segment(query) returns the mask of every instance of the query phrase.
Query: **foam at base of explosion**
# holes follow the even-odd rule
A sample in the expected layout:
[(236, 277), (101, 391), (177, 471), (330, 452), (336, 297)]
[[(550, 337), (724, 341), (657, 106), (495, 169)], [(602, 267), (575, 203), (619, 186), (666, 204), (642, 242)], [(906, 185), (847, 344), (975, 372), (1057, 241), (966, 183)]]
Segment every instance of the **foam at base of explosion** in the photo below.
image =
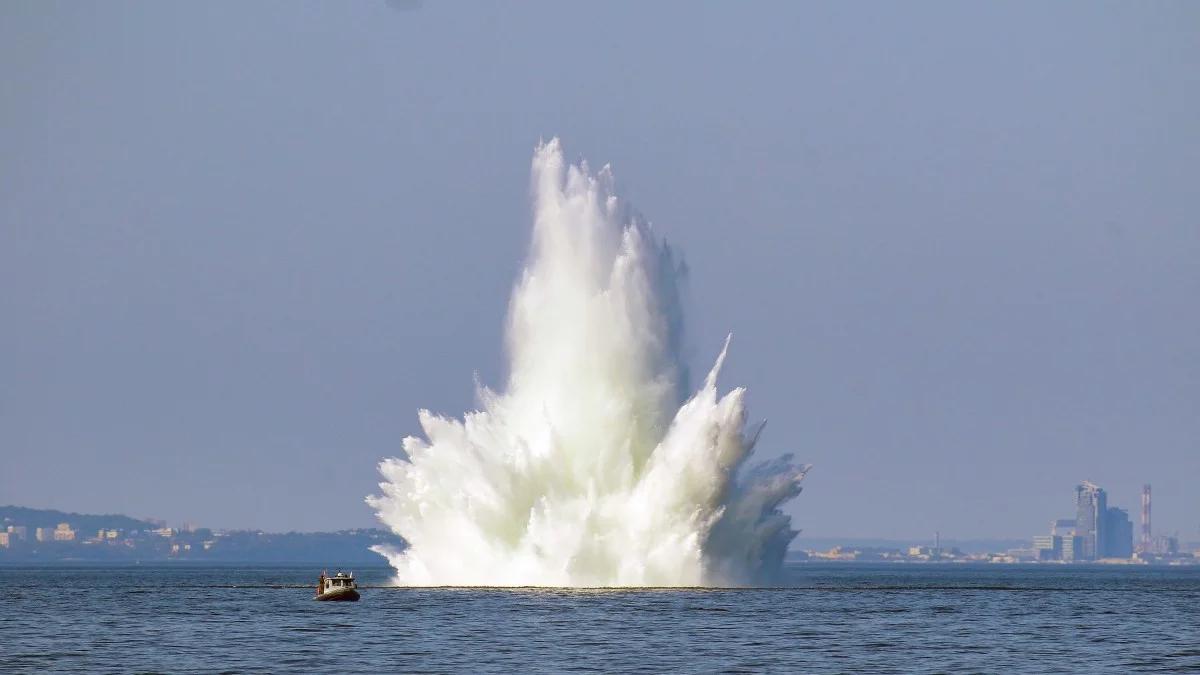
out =
[(686, 370), (681, 359), (682, 319), (678, 288), (683, 269), (667, 246), (615, 196), (608, 166), (593, 175), (586, 165), (566, 166), (557, 138), (536, 148), (532, 169), (534, 221), (530, 260), (511, 297), (507, 335), (511, 374), (503, 393), (479, 388), (480, 409), (457, 420), (419, 411), (422, 438), (404, 438), (404, 457), (383, 460), (381, 494), (367, 499), (381, 520), (410, 544), (404, 551), (378, 549), (396, 570), (396, 583), (407, 585), (683, 586), (770, 583), (795, 532), (778, 505), (798, 494), (807, 467), (794, 464), (789, 456), (752, 466), (746, 464), (760, 429), (747, 433), (743, 388), (719, 396), (716, 382), (729, 341), (699, 390), (688, 398)]

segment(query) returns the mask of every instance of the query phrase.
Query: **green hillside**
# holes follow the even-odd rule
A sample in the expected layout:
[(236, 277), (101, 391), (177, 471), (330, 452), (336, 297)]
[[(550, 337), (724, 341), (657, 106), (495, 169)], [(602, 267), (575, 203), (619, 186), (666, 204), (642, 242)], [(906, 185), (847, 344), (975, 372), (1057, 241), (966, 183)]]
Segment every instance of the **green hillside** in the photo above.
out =
[(32, 530), (39, 527), (47, 527), (52, 528), (63, 522), (69, 523), (73, 529), (92, 534), (98, 529), (141, 530), (152, 529), (158, 526), (153, 523), (118, 514), (102, 515), (94, 515), (62, 512), (57, 510), (37, 509), (15, 506), (0, 506), (0, 527), (11, 525), (23, 525)]

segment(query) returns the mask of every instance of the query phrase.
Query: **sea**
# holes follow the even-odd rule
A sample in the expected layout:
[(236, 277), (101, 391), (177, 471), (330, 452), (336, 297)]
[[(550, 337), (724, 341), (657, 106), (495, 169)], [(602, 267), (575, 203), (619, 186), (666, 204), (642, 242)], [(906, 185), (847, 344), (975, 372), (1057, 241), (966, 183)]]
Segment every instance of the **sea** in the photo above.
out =
[(313, 602), (313, 588), (320, 570), (309, 566), (221, 567), (184, 565), (0, 567), (0, 671), (21, 673), (92, 672), (235, 673), (546, 672), (1027, 673), (1200, 672), (1200, 567), (799, 563), (786, 567), (780, 587), (735, 589), (389, 588), (387, 567), (353, 569), (363, 588), (360, 603)]

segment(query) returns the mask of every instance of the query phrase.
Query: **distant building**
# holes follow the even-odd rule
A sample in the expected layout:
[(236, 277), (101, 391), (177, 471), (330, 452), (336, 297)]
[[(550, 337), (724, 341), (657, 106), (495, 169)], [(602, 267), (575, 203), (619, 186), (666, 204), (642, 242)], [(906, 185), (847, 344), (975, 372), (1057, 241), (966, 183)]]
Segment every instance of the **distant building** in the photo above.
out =
[(6, 527), (7, 532), (10, 536), (10, 541), (27, 540), (28, 536), (28, 531), (26, 526), (10, 525)]
[(35, 529), (35, 539), (39, 542), (46, 542), (54, 540), (54, 534), (55, 530), (51, 528), (40, 527)]
[(1055, 519), (1051, 525), (1051, 534), (1058, 536), (1070, 536), (1074, 534), (1076, 525), (1076, 521), (1073, 519)]
[(1084, 544), (1083, 537), (1076, 535), (1072, 535), (1062, 537), (1062, 547), (1061, 560), (1068, 562), (1076, 562), (1088, 559), (1082, 557), (1084, 549)]
[(1004, 557), (1006, 562), (1027, 562), (1039, 560), (1040, 551), (1035, 548), (1014, 548), (1006, 551)]
[(1051, 534), (1049, 535), (1037, 535), (1033, 537), (1033, 549), (1036, 553), (1035, 558), (1040, 561), (1051, 561), (1063, 559), (1063, 537), (1058, 535)]
[(97, 532), (95, 539), (97, 541), (110, 541), (118, 539), (120, 534), (118, 530), (101, 528)]
[(859, 561), (881, 560), (898, 559), (903, 557), (901, 551), (898, 549), (882, 547), (856, 547), (850, 551), (854, 560)]
[(1103, 556), (1107, 545), (1105, 527), (1106, 523), (1107, 499), (1106, 491), (1087, 480), (1076, 487), (1076, 518), (1075, 535), (1082, 537), (1082, 551), (1076, 551), (1076, 560), (1095, 560)]
[[(825, 552), (813, 551), (808, 553), (808, 557), (826, 560), (856, 561), (899, 559), (903, 557), (898, 549), (871, 547), (853, 547), (836, 546)], [(203, 543), (205, 551), (209, 549), (215, 542), (207, 541)], [(185, 545), (184, 550), (189, 550), (191, 546)]]
[(963, 557), (963, 552), (957, 547), (946, 548), (939, 545), (933, 546), (913, 546), (908, 549), (907, 556), (910, 558), (914, 558), (922, 560), (938, 560)]
[(1105, 537), (1105, 548), (1100, 557), (1111, 558), (1131, 558), (1133, 554), (1133, 525), (1126, 510), (1110, 506), (1105, 513), (1104, 525)]
[(1174, 536), (1161, 535), (1154, 538), (1153, 543), (1153, 552), (1159, 555), (1174, 556), (1179, 553), (1179, 545), (1178, 538)]
[(76, 537), (76, 532), (72, 529), (68, 523), (59, 523), (53, 533), (53, 540), (59, 542), (74, 541)]
[(0, 548), (8, 548), (10, 545), (11, 534), (6, 531), (4, 532), (0, 532)]

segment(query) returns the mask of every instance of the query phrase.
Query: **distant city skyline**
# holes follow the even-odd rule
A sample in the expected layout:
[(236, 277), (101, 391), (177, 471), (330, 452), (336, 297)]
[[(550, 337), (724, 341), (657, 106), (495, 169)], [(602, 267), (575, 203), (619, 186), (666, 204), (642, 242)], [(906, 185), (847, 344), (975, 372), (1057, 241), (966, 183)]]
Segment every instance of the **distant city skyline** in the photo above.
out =
[[(319, 532), (270, 533), (259, 530), (214, 529), (187, 523), (175, 528), (159, 520), (139, 520), (120, 515), (79, 514), (0, 505), (0, 564), (73, 561), (123, 563), (134, 561), (283, 562), (323, 561), (330, 553), (341, 560), (380, 565), (385, 559), (370, 549), (377, 544), (404, 547), (403, 539), (380, 528)], [(1090, 523), (1089, 517), (1053, 520), (1050, 534), (1034, 535), (1031, 540), (943, 539), (937, 531), (931, 539), (898, 540), (839, 538), (809, 538), (795, 543), (785, 557), (790, 563), (811, 562), (998, 563), (1005, 564), (1058, 563), (1081, 564), (1200, 565), (1200, 541), (1181, 541), (1175, 536), (1160, 535), (1133, 550), (1132, 527), (1122, 509), (1108, 506), (1107, 541), (1103, 555), (1091, 555), (1084, 543), (1088, 535), (1076, 522)], [(1103, 502), (1101, 487), (1081, 483), (1076, 491), (1089, 497), (1080, 501), (1081, 513)]]
[[(1091, 560), (1107, 557), (1127, 557), (1136, 551), (1165, 546), (1163, 540), (1170, 538), (1183, 543), (1200, 542), (1200, 527), (1194, 532), (1178, 530), (1155, 531), (1149, 521), (1151, 484), (1141, 484), (1139, 503), (1141, 507), (1138, 522), (1134, 522), (1127, 507), (1110, 505), (1107, 490), (1086, 479), (1074, 486), (1075, 493), (1074, 504), (1064, 507), (1063, 512), (1074, 509), (1075, 518), (1050, 518), (1050, 535), (1021, 536), (983, 535), (976, 533), (947, 533), (947, 541), (998, 539), (1010, 538), (1031, 540), (1037, 549), (1039, 540), (1046, 546), (1055, 547), (1056, 555), (1062, 556), (1061, 543), (1055, 543), (1046, 536), (1065, 538), (1078, 534), (1081, 548), (1080, 559)], [(905, 537), (878, 535), (873, 536), (825, 534), (815, 536), (801, 532), (793, 543), (792, 549), (801, 549), (806, 539), (871, 539), (901, 541), (926, 541), (941, 536), (941, 530), (932, 533), (916, 534)], [(154, 523), (163, 528), (173, 523), (175, 529), (190, 530), (195, 527), (194, 519), (170, 521), (142, 514), (121, 514)], [(1102, 530), (1106, 528), (1124, 543), (1116, 544), (1106, 540)], [(235, 525), (215, 528), (233, 530), (252, 530), (261, 528)], [(56, 509), (52, 506), (39, 506), (34, 508)], [(1071, 553), (1068, 542), (1068, 557), (1077, 554)]]
[(788, 511), (803, 537), (1026, 538), (1046, 530), (1047, 518), (1074, 516), (1069, 487), (1090, 479), (1136, 519), (1142, 483), (1154, 484), (1154, 529), (1194, 538), (1200, 525), (1200, 347), (1200, 234), (1195, 176), (1200, 157), (1200, 3), (617, 3), (406, 3), (407, 12), (386, 3), (111, 3), (8, 2), (0, 4), (0, 61), (8, 77), (0, 121), (0, 502), (92, 513), (115, 512), (230, 528), (333, 530), (377, 525), (363, 498), (378, 491), (377, 462), (396, 454), (422, 408), (453, 416), (476, 407), (475, 383), (505, 384), (505, 311), (530, 241), (530, 154), (540, 138), (561, 137), (568, 160), (612, 165), (617, 189), (687, 263), (684, 346), (693, 379), (707, 371), (728, 333), (734, 334), (720, 389), (745, 386), (750, 421), (769, 420), (757, 449), (763, 459), (789, 453), (813, 467)]

